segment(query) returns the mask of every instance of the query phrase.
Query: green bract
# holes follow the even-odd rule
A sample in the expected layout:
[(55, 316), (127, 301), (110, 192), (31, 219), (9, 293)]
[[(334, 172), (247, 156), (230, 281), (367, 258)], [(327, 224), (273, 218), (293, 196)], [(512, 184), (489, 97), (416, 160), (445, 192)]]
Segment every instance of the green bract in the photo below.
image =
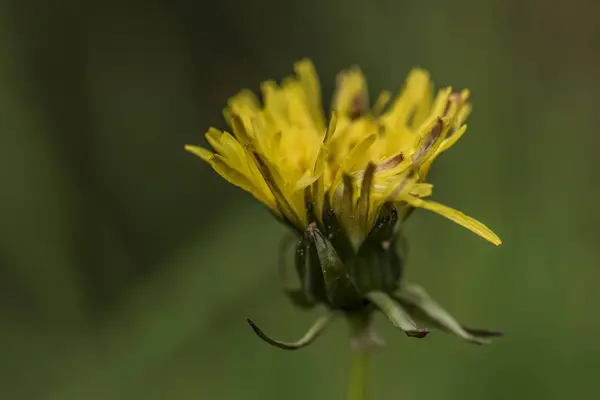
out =
[(442, 308), (419, 286), (401, 282), (406, 253), (405, 241), (398, 229), (401, 225), (397, 209), (390, 203), (383, 206), (375, 224), (358, 249), (354, 248), (331, 208), (325, 207), (321, 224), (315, 219), (297, 239), (295, 255), (295, 267), (299, 284), (295, 287), (290, 286), (283, 266), (284, 290), (289, 299), (300, 308), (309, 308), (322, 304), (329, 311), (327, 315), (319, 318), (301, 340), (289, 343), (274, 340), (261, 331), (253, 321), (247, 320), (260, 338), (275, 346), (286, 349), (298, 349), (311, 343), (326, 327), (334, 317), (343, 314), (350, 316), (362, 315), (365, 320), (370, 321), (372, 312), (380, 311), (386, 315), (393, 324), (411, 337), (424, 338), (430, 331), (418, 327), (415, 319), (431, 327), (450, 332), (470, 342), (479, 344), (488, 343), (490, 338), (502, 335), (496, 332), (466, 328), (458, 323), (449, 313)]

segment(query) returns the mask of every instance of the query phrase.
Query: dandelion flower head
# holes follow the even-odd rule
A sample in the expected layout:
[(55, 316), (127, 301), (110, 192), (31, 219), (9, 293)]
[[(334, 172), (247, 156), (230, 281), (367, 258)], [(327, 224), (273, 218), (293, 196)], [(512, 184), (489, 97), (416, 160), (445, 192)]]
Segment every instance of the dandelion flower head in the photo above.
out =
[(329, 118), (324, 114), (319, 81), (313, 65), (308, 59), (295, 63), (295, 75), (286, 78), (279, 84), (269, 80), (261, 84), (262, 102), (249, 90), (243, 90), (229, 100), (223, 113), (231, 132), (211, 128), (205, 133), (212, 150), (189, 144), (186, 149), (210, 164), (224, 179), (248, 192), (272, 210), (274, 214), (298, 232), (302, 232), (312, 224), (322, 224), (324, 213), (331, 212), (335, 214), (354, 248), (358, 248), (373, 228), (386, 205), (393, 205), (399, 215), (398, 224), (415, 208), (423, 208), (435, 212), (470, 230), (495, 245), (501, 244), (499, 237), (483, 224), (459, 211), (429, 199), (433, 186), (425, 180), (434, 160), (458, 141), (468, 128), (464, 123), (471, 110), (468, 90), (456, 91), (449, 87), (435, 92), (429, 74), (420, 68), (411, 70), (398, 96), (394, 100), (389, 92), (382, 92), (370, 108), (366, 79), (357, 67), (339, 73)]

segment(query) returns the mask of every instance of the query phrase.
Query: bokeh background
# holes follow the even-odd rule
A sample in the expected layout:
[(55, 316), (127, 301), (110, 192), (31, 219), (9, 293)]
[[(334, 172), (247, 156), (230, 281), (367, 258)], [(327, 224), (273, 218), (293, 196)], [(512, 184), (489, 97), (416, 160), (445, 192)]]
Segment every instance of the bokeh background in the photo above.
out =
[(347, 328), (340, 321), (310, 348), (289, 353), (262, 344), (244, 322), (251, 316), (270, 334), (288, 341), (299, 336), (319, 313), (294, 310), (280, 293), (276, 271), (279, 239), (286, 232), (255, 199), (220, 179), (206, 164), (182, 150), (185, 143), (204, 143), (203, 133), (210, 126), (225, 127), (220, 112), (228, 97), (245, 86), (256, 90), (262, 80), (291, 74), (293, 62), (306, 56), (315, 60), (326, 100), (330, 98), (337, 71), (357, 63), (367, 75), (373, 96), (382, 89), (398, 90), (413, 65), (429, 69), (437, 84), (471, 88), (474, 109), (465, 138), (438, 161), (431, 176), (436, 188), (435, 198), (487, 223), (504, 239), (499, 249), (442, 218), (420, 210), (409, 219), (410, 261), (407, 277), (422, 284), (464, 323), (506, 331), (506, 337), (489, 347), (472, 346), (440, 332), (412, 341), (381, 318), (376, 325), (389, 346), (374, 357), (372, 399), (594, 399), (599, 397), (600, 352), (598, 223), (600, 219), (598, 182), (600, 66), (600, 4), (596, 1), (423, 1), (363, 0), (149, 1), (1, 0), (0, 13), (0, 399), (342, 399), (348, 363)]

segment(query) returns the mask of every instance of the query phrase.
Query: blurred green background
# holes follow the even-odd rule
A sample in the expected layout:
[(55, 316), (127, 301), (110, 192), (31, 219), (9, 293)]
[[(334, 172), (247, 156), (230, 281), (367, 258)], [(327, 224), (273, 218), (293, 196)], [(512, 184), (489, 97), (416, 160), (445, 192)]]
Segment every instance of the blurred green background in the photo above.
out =
[(437, 85), (471, 88), (474, 109), (465, 138), (438, 161), (430, 178), (436, 186), (435, 198), (487, 223), (505, 242), (498, 249), (440, 217), (420, 211), (411, 216), (408, 229), (411, 251), (407, 278), (419, 282), (464, 323), (505, 331), (507, 337), (487, 347), (472, 346), (440, 332), (412, 341), (381, 318), (376, 325), (389, 345), (374, 358), (372, 399), (598, 399), (600, 363), (598, 212), (597, 155), (600, 148), (597, 107), (600, 90), (600, 4), (596, 1), (402, 1), (384, 0), (288, 1), (68, 1), (1, 0), (0, 5), (0, 171), (0, 399), (342, 399), (348, 363), (347, 327), (340, 321), (310, 348), (287, 353), (260, 342), (244, 321), (252, 316), (268, 333), (288, 341), (297, 338), (319, 313), (295, 311), (280, 292), (276, 270), (279, 240), (285, 231), (255, 199), (220, 179), (208, 166), (182, 149), (185, 143), (204, 143), (203, 132), (210, 126), (225, 127), (220, 113), (228, 97), (243, 87), (258, 89), (260, 81), (290, 74), (294, 60), (310, 56), (318, 68), (326, 100), (330, 98), (337, 71), (357, 63), (368, 76), (372, 95), (385, 88), (398, 90), (411, 66), (429, 68)]

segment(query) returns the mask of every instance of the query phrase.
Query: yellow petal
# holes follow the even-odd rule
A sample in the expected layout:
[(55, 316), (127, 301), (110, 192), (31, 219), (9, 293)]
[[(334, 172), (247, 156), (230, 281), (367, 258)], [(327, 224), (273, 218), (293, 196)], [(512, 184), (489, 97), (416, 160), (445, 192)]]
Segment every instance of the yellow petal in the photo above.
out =
[(410, 72), (400, 95), (394, 102), (391, 108), (383, 117), (383, 122), (390, 131), (395, 132), (401, 130), (404, 126), (413, 129), (421, 125), (430, 113), (431, 104), (433, 92), (433, 86), (431, 82), (429, 73), (423, 69), (415, 68)]
[(414, 147), (414, 153), (412, 156), (412, 164), (419, 164), (427, 161), (437, 150), (437, 149), (441, 144), (448, 129), (448, 127), (444, 120), (438, 117), (422, 131)]
[(203, 148), (196, 146), (187, 145), (184, 149), (198, 156), (204, 160), (210, 163), (214, 170), (223, 178), (232, 184), (239, 187), (255, 196), (261, 202), (277, 212), (277, 211), (273, 197), (264, 191), (259, 189), (252, 180), (241, 171), (230, 164), (230, 162), (221, 156)]
[(366, 80), (359, 68), (355, 67), (348, 70), (340, 72), (337, 77), (337, 83), (336, 90), (334, 94), (333, 107), (339, 113), (341, 117), (352, 118), (362, 115), (368, 110), (369, 106), (368, 93)]
[(275, 199), (277, 206), (283, 215), (295, 226), (301, 229), (304, 229), (305, 215), (299, 214), (291, 201), (291, 196), (286, 196), (285, 185), (276, 165), (272, 165), (268, 161), (258, 154), (254, 152), (253, 156), (258, 168)]
[(387, 183), (387, 190), (383, 194), (383, 200), (393, 202), (402, 201), (408, 194), (411, 191), (418, 179), (418, 175), (413, 170), (400, 175), (393, 180)]
[(261, 90), (263, 95), (264, 107), (266, 113), (274, 126), (281, 130), (288, 129), (290, 124), (288, 116), (288, 107), (286, 97), (284, 91), (273, 81), (266, 81), (261, 84)]
[(281, 81), (281, 88), (286, 107), (287, 107), (287, 116), (292, 126), (301, 127), (309, 126), (313, 123), (312, 118), (309, 112), (307, 104), (306, 94), (300, 82), (294, 77), (288, 76)]
[(441, 142), (438, 148), (432, 156), (426, 161), (425, 161), (420, 169), (420, 174), (422, 181), (426, 178), (432, 164), (439, 155), (454, 145), (463, 135), (466, 131), (467, 127), (468, 126), (464, 125), (461, 127)]
[(336, 129), (337, 125), (338, 118), (337, 117), (337, 112), (336, 110), (332, 110), (330, 120), (323, 140), (323, 144), (326, 145), (328, 144)]
[(444, 140), (441, 145), (437, 152), (439, 154), (453, 146), (463, 135), (466, 131), (467, 127), (467, 125), (463, 125)]
[(337, 112), (333, 109), (328, 127), (323, 138), (323, 144), (320, 149), (315, 164), (314, 175), (318, 177), (317, 181), (312, 186), (312, 197), (314, 202), (315, 210), (318, 219), (322, 222), (322, 216), (324, 204), (325, 180), (324, 174), (327, 161), (328, 153), (327, 149), (330, 140), (336, 130), (337, 122)]
[(385, 159), (377, 163), (376, 174), (378, 178), (383, 178), (401, 174), (405, 171), (411, 166), (412, 162), (409, 158), (405, 157), (404, 153), (399, 153), (391, 157)]
[(470, 114), (472, 110), (472, 106), (470, 103), (466, 103), (458, 112), (455, 121), (455, 126), (457, 127), (461, 125), (468, 117)]
[(220, 142), (222, 140), (220, 139), (223, 134), (223, 132), (215, 128), (211, 128), (206, 132), (205, 136), (207, 140), (213, 149), (218, 153), (224, 155), (225, 151), (223, 147)]
[(429, 183), (419, 183), (415, 185), (410, 189), (409, 194), (416, 197), (423, 198), (428, 197), (432, 195), (433, 187), (433, 185)]
[(305, 189), (307, 187), (312, 185), (318, 178), (317, 176), (313, 175), (310, 171), (306, 171), (304, 175), (297, 181), (294, 184), (294, 191), (297, 191)]
[(236, 108), (253, 112), (257, 111), (260, 107), (260, 104), (256, 96), (252, 91), (246, 89), (241, 91), (237, 94), (229, 99), (228, 104), (229, 108)]
[(248, 132), (246, 123), (243, 121), (241, 116), (235, 113), (230, 114), (230, 124), (234, 133), (236, 138), (240, 143), (244, 147), (252, 145), (252, 139)]
[(369, 160), (369, 153), (368, 151), (375, 142), (377, 138), (377, 134), (373, 133), (366, 136), (359, 142), (355, 146), (348, 154), (346, 158), (343, 163), (343, 172), (347, 172), (350, 173), (361, 169), (365, 167)]
[(306, 94), (306, 99), (308, 103), (310, 113), (315, 126), (318, 131), (323, 131), (325, 128), (325, 122), (323, 116), (323, 112), (321, 100), (321, 92), (319, 80), (313, 64), (308, 58), (295, 63), (294, 69), (298, 77), (303, 89)]
[(206, 149), (198, 146), (190, 145), (185, 145), (185, 150), (199, 157), (205, 161), (210, 163), (210, 161), (213, 157), (215, 154), (209, 150)]
[(254, 194), (254, 186), (250, 179), (241, 172), (231, 166), (224, 158), (216, 154), (211, 158), (210, 163), (215, 170), (220, 175), (225, 179), (234, 185)]
[(387, 91), (382, 91), (379, 95), (374, 105), (372, 110), (372, 114), (376, 117), (382, 114), (385, 108), (388, 104), (390, 100), (392, 95), (391, 92)]
[(449, 105), (453, 105), (454, 102), (450, 102), (451, 97), (452, 93), (452, 87), (447, 87), (439, 90), (437, 95), (435, 99), (430, 113), (432, 117), (441, 117), (445, 116), (444, 111)]
[(227, 108), (223, 112), (226, 122), (232, 127), (234, 135), (235, 135), (242, 145), (246, 145), (249, 139), (248, 136), (252, 137), (252, 122), (258, 114), (260, 109), (260, 105), (254, 93), (248, 90), (244, 90), (229, 99)]
[(500, 238), (492, 231), (482, 223), (470, 217), (455, 209), (433, 201), (427, 201), (411, 196), (406, 196), (404, 200), (411, 206), (416, 207), (423, 208), (439, 214), (464, 227), (470, 230), (496, 246), (500, 245), (502, 242)]
[(377, 139), (377, 134), (374, 133), (363, 138), (350, 152), (337, 170), (335, 177), (330, 188), (330, 200), (333, 200), (333, 196), (337, 186), (341, 183), (344, 172), (352, 173), (357, 170), (361, 169), (361, 164), (366, 164), (368, 161), (368, 151), (369, 149)]
[(233, 167), (243, 171), (247, 170), (245, 163), (245, 154), (242, 145), (229, 133), (220, 131), (214, 128), (210, 128), (208, 132), (205, 135), (207, 140), (215, 150), (230, 162)]

